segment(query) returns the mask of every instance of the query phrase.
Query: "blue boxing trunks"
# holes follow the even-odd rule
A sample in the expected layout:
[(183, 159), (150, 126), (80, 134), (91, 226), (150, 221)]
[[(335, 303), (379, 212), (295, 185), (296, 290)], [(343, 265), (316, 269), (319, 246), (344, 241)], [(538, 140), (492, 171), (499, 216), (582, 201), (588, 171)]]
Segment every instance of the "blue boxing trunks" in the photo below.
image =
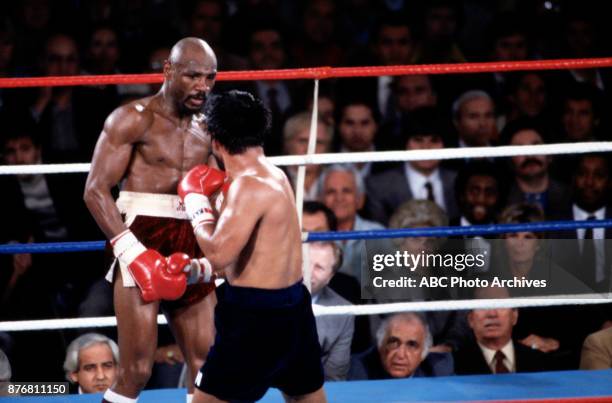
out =
[(321, 349), (319, 344), (314, 316), (312, 310), (310, 294), (304, 285), (299, 282), (287, 288), (273, 290), (232, 286), (226, 282), (216, 289), (218, 301), (215, 310), (216, 338), (204, 365), (196, 377), (196, 386), (201, 390), (222, 400), (241, 400), (252, 401), (260, 399), (270, 387), (276, 387), (289, 396), (304, 395), (318, 390), (323, 384), (324, 379), (321, 361)]

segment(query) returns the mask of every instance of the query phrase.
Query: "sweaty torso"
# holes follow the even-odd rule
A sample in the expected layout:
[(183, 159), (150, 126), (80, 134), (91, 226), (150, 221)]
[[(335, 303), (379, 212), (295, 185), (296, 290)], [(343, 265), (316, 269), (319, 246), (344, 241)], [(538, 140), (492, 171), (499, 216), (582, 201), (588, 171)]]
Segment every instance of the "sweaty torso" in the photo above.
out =
[(274, 289), (287, 287), (299, 281), (302, 277), (301, 233), (292, 189), (284, 173), (279, 169), (270, 164), (266, 164), (257, 169), (254, 175), (261, 184), (257, 190), (266, 192), (265, 201), (265, 211), (256, 226), (246, 246), (243, 250), (236, 264), (226, 272), (227, 277), (232, 285), (259, 288)]
[(176, 194), (177, 185), (181, 178), (193, 167), (198, 164), (206, 163), (210, 154), (211, 144), (210, 137), (206, 130), (203, 114), (197, 114), (179, 119), (163, 113), (154, 96), (136, 102), (131, 105), (137, 113), (143, 114), (144, 118), (141, 126), (142, 132), (139, 141), (134, 144), (132, 154), (125, 178), (124, 190), (138, 192)]

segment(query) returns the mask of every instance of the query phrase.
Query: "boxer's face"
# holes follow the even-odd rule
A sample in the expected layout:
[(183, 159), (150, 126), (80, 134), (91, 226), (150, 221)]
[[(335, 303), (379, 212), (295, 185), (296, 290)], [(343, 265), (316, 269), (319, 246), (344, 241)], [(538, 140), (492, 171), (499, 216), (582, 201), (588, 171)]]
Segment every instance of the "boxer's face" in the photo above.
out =
[(116, 378), (117, 366), (110, 348), (106, 343), (97, 343), (79, 351), (79, 358), (78, 369), (70, 375), (71, 379), (80, 386), (84, 393), (98, 393), (106, 391), (114, 382)]
[(201, 112), (207, 96), (214, 86), (217, 72), (217, 62), (214, 54), (205, 53), (202, 49), (197, 49), (193, 50), (187, 49), (180, 56), (178, 61), (171, 63), (166, 62), (165, 73), (167, 82), (172, 99), (177, 104), (180, 111), (190, 114)]

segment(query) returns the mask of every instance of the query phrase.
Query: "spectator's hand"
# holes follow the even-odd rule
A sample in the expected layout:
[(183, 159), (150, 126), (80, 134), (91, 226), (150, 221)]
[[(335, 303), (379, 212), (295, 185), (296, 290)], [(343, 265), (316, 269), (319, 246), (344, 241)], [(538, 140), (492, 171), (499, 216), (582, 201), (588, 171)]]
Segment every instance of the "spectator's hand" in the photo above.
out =
[(171, 344), (171, 345), (160, 347), (158, 347), (155, 353), (154, 357), (155, 363), (163, 363), (171, 365), (179, 364), (180, 363), (184, 363), (184, 358), (180, 349), (177, 344)]
[(444, 344), (440, 344), (434, 346), (429, 349), (429, 352), (448, 353), (452, 352), (452, 348), (448, 345)]
[(32, 110), (35, 120), (38, 120), (47, 106), (51, 100), (53, 88), (51, 87), (41, 87), (39, 90), (38, 96), (33, 105), (32, 106)]
[(539, 350), (545, 353), (556, 351), (560, 345), (558, 340), (551, 338), (542, 337), (534, 334), (530, 334), (530, 335), (522, 340), (519, 340), (520, 343), (530, 348)]
[(28, 269), (32, 266), (32, 254), (17, 254), (13, 255), (13, 275), (17, 278), (21, 277), (22, 275), (26, 273)]

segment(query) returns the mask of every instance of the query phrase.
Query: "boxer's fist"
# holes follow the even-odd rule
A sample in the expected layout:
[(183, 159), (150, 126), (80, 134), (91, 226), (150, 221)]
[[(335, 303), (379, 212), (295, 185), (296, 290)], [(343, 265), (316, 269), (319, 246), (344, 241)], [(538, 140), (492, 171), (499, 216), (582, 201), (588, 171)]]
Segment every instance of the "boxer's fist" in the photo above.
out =
[(199, 225), (214, 223), (215, 220), (209, 197), (218, 191), (223, 185), (225, 181), (225, 175), (223, 172), (205, 165), (198, 165), (188, 172), (178, 185), (177, 193), (183, 202), (187, 213), (195, 230)]
[(184, 272), (185, 267), (190, 264), (190, 260), (189, 256), (183, 253), (175, 253), (164, 259), (164, 264), (159, 265), (157, 270), (154, 271), (152, 277), (153, 288), (157, 294), (158, 299), (171, 300), (175, 300), (179, 298), (185, 293), (187, 285), (187, 277)]
[(215, 278), (210, 262), (205, 258), (198, 259), (191, 259), (188, 266), (182, 266), (185, 268), (183, 270), (187, 277), (187, 284), (191, 285), (192, 284), (213, 282)]
[(186, 277), (183, 271), (185, 265), (190, 264), (187, 255), (175, 254), (167, 259), (153, 249), (147, 249), (138, 240), (130, 230), (126, 230), (111, 240), (114, 254), (121, 264), (126, 266), (140, 289), (144, 301), (149, 302), (161, 299), (176, 299), (184, 294), (186, 287)]

